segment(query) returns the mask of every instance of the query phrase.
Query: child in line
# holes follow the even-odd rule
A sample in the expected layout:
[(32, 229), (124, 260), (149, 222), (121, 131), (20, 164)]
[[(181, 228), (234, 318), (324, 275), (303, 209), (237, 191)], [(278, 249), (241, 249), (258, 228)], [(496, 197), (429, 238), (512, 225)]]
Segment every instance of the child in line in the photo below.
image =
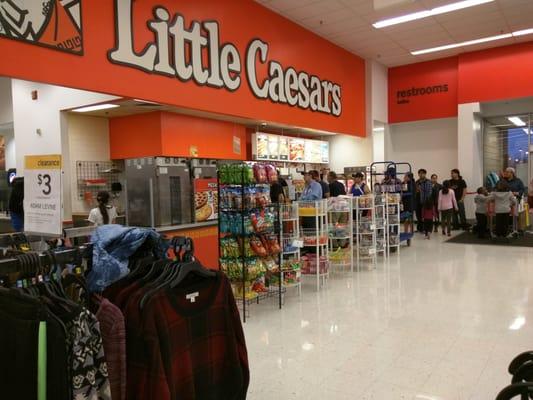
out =
[(424, 228), (425, 238), (429, 240), (432, 231), (433, 225), (433, 220), (435, 216), (435, 212), (433, 199), (431, 197), (425, 200), (422, 211), (423, 226)]
[(490, 195), (490, 199), (494, 201), (495, 209), (495, 224), (496, 236), (502, 238), (507, 237), (508, 234), (511, 208), (517, 204), (516, 197), (512, 194), (506, 181), (500, 180), (496, 187), (496, 191)]
[(484, 187), (479, 187), (477, 190), (477, 194), (474, 199), (476, 210), (477, 232), (479, 239), (484, 239), (487, 232), (487, 219), (488, 205), (491, 198), (489, 197), (487, 189)]
[(442, 230), (442, 234), (446, 234), (451, 237), (451, 227), (454, 211), (458, 211), (458, 207), (454, 191), (450, 188), (450, 184), (447, 180), (443, 184), (443, 188), (439, 192), (438, 205), (438, 209), (441, 213)]

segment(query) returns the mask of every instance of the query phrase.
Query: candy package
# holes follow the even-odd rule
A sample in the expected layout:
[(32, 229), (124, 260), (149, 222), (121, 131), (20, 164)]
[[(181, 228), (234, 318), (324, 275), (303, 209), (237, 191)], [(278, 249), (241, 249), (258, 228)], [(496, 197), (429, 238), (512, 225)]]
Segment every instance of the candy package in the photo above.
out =
[(269, 164), (265, 166), (268, 182), (273, 183), (277, 182), (278, 180), (278, 175), (276, 169), (273, 165)]
[(266, 169), (264, 165), (262, 164), (254, 164), (253, 168), (254, 174), (255, 179), (257, 183), (267, 183), (268, 181), (268, 177)]

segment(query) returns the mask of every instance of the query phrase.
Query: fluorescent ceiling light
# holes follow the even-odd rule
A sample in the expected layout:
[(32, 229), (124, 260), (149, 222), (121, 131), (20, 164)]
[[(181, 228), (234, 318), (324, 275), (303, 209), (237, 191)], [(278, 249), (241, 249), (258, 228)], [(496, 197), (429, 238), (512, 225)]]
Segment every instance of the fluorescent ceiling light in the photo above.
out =
[(372, 25), (378, 29), (390, 26), (412, 21), (425, 18), (458, 10), (491, 2), (495, 0), (464, 0), (443, 6), (434, 8), (429, 10), (421, 11), (376, 22)]
[(419, 55), (451, 49), (461, 47), (493, 41), (526, 35), (533, 34), (533, 28), (530, 28), (510, 33), (493, 36), (457, 43), (440, 46), (432, 48), (425, 49), (413, 51), (410, 53), (413, 55)]
[(155, 102), (139, 99), (132, 99), (136, 102), (151, 104), (158, 105), (160, 104)]
[(519, 117), (513, 116), (515, 117), (508, 117), (507, 119), (511, 122), (516, 126), (522, 127), (528, 125)]
[(111, 104), (102, 104), (98, 105), (83, 107), (71, 110), (74, 112), (79, 112), (81, 113), (95, 111), (119, 107), (119, 105)]
[(533, 28), (529, 28), (531, 29), (526, 29), (518, 31), (513, 32), (512, 34), (514, 37), (526, 35), (531, 34), (533, 34)]
[[(523, 131), (527, 134), (529, 135), (530, 133), (528, 129), (527, 128), (523, 128)], [(527, 152), (526, 153), (527, 155)]]
[(478, 39), (452, 44), (440, 46), (432, 48), (414, 51), (411, 52), (412, 55), (420, 55), (435, 52), (466, 46), (482, 43), (508, 38), (512, 38), (512, 34), (508, 33), (510, 34), (505, 34)]

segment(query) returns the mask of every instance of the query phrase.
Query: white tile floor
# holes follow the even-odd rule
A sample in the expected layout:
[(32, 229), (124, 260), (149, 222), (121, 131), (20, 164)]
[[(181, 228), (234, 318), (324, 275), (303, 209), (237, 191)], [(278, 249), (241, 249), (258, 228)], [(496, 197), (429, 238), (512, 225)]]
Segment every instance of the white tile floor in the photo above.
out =
[(279, 312), (274, 301), (253, 306), (250, 317), (245, 326), (251, 372), (249, 400), (328, 399), (357, 399), (478, 400), (491, 400), (511, 381), (506, 369), (513, 356), (524, 350), (533, 349), (533, 295), (530, 299), (530, 289), (533, 285), (533, 249), (526, 248), (446, 244), (440, 235), (435, 235), (429, 242), (419, 237), (410, 248), (403, 248), (400, 255), (392, 254), (388, 261), (378, 264), (377, 270), (354, 273), (337, 273), (330, 278), (327, 289), (317, 293), (312, 284), (305, 285), (300, 302), (295, 292), (288, 294), (283, 310)]

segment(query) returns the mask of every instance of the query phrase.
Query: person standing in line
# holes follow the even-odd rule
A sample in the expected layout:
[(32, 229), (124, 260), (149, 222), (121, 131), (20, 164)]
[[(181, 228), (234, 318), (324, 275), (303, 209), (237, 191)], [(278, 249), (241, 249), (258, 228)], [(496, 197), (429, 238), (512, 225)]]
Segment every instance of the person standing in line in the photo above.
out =
[(322, 198), (325, 199), (330, 197), (329, 185), (326, 182), (322, 181), (319, 172), (316, 170), (311, 170), (310, 173), (312, 177), (316, 182), (320, 184), (322, 191)]
[(434, 232), (438, 232), (438, 228), (440, 224), (440, 216), (438, 210), (438, 201), (439, 193), (442, 188), (442, 186), (438, 181), (438, 175), (436, 174), (432, 174), (431, 176), (432, 190), (432, 196), (434, 204), (435, 211), (434, 224)]
[(417, 226), (417, 232), (424, 232), (424, 219), (422, 215), (423, 208), (425, 207), (427, 200), (432, 198), (433, 185), (427, 178), (427, 171), (423, 168), (418, 170), (418, 174), (419, 178), (416, 182), (416, 204)]
[(359, 172), (357, 172), (357, 173), (353, 175), (354, 181), (354, 182), (350, 191), (350, 194), (355, 197), (357, 197), (368, 194), (370, 193), (370, 189), (368, 185), (364, 181), (364, 177), (363, 173)]
[(24, 196), (24, 177), (18, 177), (13, 179), (12, 184), (12, 189), (8, 205), (8, 209), (10, 213), (11, 223), (13, 228), (15, 232), (24, 232), (24, 208), (23, 204)]
[(280, 176), (280, 172), (278, 169), (277, 174), (278, 178), (277, 181), (273, 182), (270, 187), (270, 195), (272, 203), (285, 203), (286, 201), (285, 188), (288, 186), (286, 181)]
[(433, 221), (435, 213), (434, 203), (432, 198), (428, 198), (423, 206), (422, 213), (423, 222), (424, 228), (425, 238), (429, 240), (432, 231), (433, 225)]
[(305, 172), (303, 176), (305, 183), (305, 187), (299, 200), (306, 201), (312, 201), (321, 200), (323, 197), (322, 188), (320, 184), (314, 180), (310, 172)]
[(337, 180), (337, 175), (334, 171), (330, 171), (327, 178), (329, 183), (329, 188), (330, 196), (333, 197), (337, 197), (341, 195), (346, 195), (346, 191), (345, 187), (342, 183)]
[(442, 188), (439, 193), (438, 205), (438, 209), (441, 213), (442, 221), (442, 235), (446, 234), (451, 237), (451, 224), (453, 213), (458, 210), (458, 206), (455, 193), (450, 187), (449, 181), (445, 181)]
[(399, 218), (403, 221), (405, 233), (413, 233), (411, 232), (413, 217), (413, 212), (414, 204), (413, 193), (415, 193), (415, 185), (414, 176), (410, 171), (404, 175), (404, 179), (402, 185), (401, 201), (402, 203), (402, 211)]
[(511, 191), (516, 198), (518, 202), (520, 202), (525, 192), (525, 188), (524, 184), (522, 180), (516, 176), (516, 171), (513, 167), (508, 167), (504, 173), (504, 178), (508, 185), (509, 190)]
[(467, 227), (466, 213), (465, 208), (464, 201), (467, 191), (467, 184), (460, 174), (460, 171), (457, 169), (451, 169), (451, 179), (448, 181), (450, 186), (449, 186), (454, 192), (456, 197), (457, 207), (457, 211), (453, 215), (453, 229), (466, 229)]
[(476, 214), (477, 230), (478, 238), (484, 239), (487, 232), (487, 225), (488, 221), (487, 217), (488, 209), (488, 204), (490, 200), (487, 189), (484, 187), (479, 187), (477, 190), (477, 194), (474, 199), (475, 204), (476, 208)]
[(516, 198), (510, 190), (506, 180), (500, 180), (496, 187), (496, 191), (491, 193), (490, 200), (494, 202), (495, 214), (495, 226), (496, 236), (502, 238), (507, 237), (509, 229), (509, 217), (511, 212), (511, 208), (517, 204)]
[(111, 224), (115, 223), (115, 220), (118, 215), (115, 207), (109, 204), (110, 197), (109, 193), (105, 191), (100, 191), (97, 196), (98, 207), (92, 209), (89, 214), (88, 221), (92, 223), (96, 226)]

